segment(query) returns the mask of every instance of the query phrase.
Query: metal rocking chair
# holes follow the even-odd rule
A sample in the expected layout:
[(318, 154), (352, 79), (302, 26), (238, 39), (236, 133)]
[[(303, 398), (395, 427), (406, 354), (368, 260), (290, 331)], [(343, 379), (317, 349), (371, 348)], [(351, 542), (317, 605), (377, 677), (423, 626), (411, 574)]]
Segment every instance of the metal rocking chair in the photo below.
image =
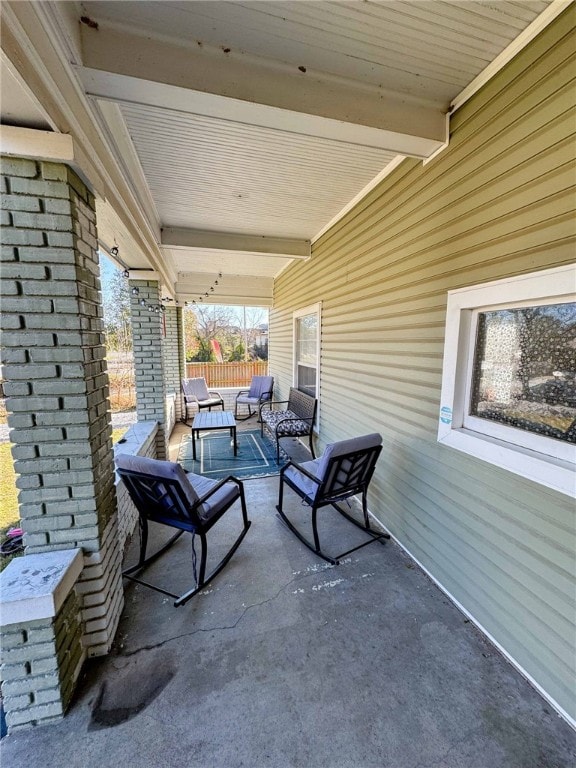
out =
[[(187, 474), (179, 464), (171, 462), (124, 454), (116, 456), (117, 469), (139, 513), (140, 535), (140, 550), (138, 563), (122, 572), (129, 579), (175, 599), (174, 606), (183, 605), (221, 572), (240, 544), (251, 524), (247, 516), (243, 485), (241, 481), (231, 476), (218, 482), (192, 473)], [(185, 531), (192, 534), (192, 567), (195, 583), (193, 588), (179, 595), (135, 577), (133, 573), (144, 568), (167, 551)], [(243, 524), (242, 530), (223, 558), (210, 574), (206, 577), (207, 545), (207, 533), (224, 514), (238, 499), (240, 500)], [(179, 530), (160, 549), (147, 556), (149, 520)], [(196, 535), (200, 541), (201, 547), (199, 570), (196, 569), (196, 555), (194, 544)]]
[[(389, 534), (371, 530), (368, 515), (366, 494), (379, 456), (382, 449), (382, 436), (376, 433), (338, 442), (328, 445), (320, 458), (299, 464), (289, 461), (280, 471), (279, 497), (277, 511), (288, 528), (310, 549), (325, 560), (335, 565), (344, 557), (352, 552), (373, 542), (391, 538)], [(329, 555), (321, 549), (317, 521), (317, 513), (320, 508), (331, 505), (349, 521), (367, 533), (370, 538), (361, 544), (337, 555)], [(311, 508), (313, 541), (305, 537), (288, 518), (283, 510), (283, 495), (284, 483), (304, 500)], [(363, 524), (357, 521), (340, 506), (339, 502), (361, 493), (362, 510), (364, 520)]]
[[(249, 390), (243, 390), (238, 392), (235, 403), (235, 420), (246, 420), (258, 412), (262, 404), (272, 399), (274, 384), (274, 377), (270, 376), (253, 376), (251, 382)], [(239, 416), (238, 409), (239, 404), (247, 407), (248, 411), (248, 415)], [(254, 412), (251, 410), (254, 406)]]
[(219, 392), (208, 389), (206, 381), (204, 377), (197, 377), (182, 380), (181, 384), (183, 399), (183, 411), (182, 420), (185, 424), (190, 417), (190, 411), (194, 413), (206, 408), (210, 411), (214, 408), (218, 407), (224, 410), (224, 402), (222, 397)]

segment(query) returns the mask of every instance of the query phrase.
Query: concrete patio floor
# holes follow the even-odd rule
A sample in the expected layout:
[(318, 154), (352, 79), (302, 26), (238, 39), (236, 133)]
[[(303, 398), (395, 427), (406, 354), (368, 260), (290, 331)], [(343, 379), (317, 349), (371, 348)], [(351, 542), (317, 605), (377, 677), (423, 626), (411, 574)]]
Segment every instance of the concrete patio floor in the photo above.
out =
[[(515, 768), (575, 768), (576, 734), (476, 629), (394, 542), (375, 543), (348, 556), (340, 565), (333, 568), (310, 552), (285, 528), (275, 513), (278, 479), (273, 477), (244, 481), (252, 527), (227, 569), (205, 590), (178, 610), (167, 597), (134, 584), (126, 585), (126, 603), (113, 654), (87, 663), (72, 706), (62, 723), (16, 733), (1, 741), (2, 764), (14, 768), (153, 768)], [(168, 584), (185, 583), (190, 551), (185, 542), (149, 570)], [(322, 522), (327, 548), (346, 549), (363, 535), (335, 513), (327, 511)], [(238, 531), (239, 511), (232, 510), (212, 532), (220, 540)], [(304, 523), (307, 510), (290, 494), (287, 509)], [(176, 445), (184, 428), (178, 427), (171, 444)]]

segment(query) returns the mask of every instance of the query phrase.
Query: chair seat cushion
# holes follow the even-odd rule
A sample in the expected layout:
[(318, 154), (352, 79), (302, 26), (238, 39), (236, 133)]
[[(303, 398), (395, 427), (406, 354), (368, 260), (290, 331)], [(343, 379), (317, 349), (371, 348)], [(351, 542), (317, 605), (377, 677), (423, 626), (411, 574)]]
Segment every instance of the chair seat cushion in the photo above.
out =
[(251, 396), (246, 394), (239, 394), (235, 401), (239, 404), (256, 405), (256, 406), (260, 404), (260, 398)]
[[(218, 397), (214, 398), (215, 397), (206, 399), (200, 400), (198, 400), (198, 405), (202, 407), (210, 406), (215, 405), (219, 405), (222, 403), (222, 399)], [(192, 405), (194, 402), (196, 401), (192, 401)]]
[[(230, 482), (224, 485), (205, 502), (199, 509), (199, 514), (204, 520), (208, 520), (225, 506), (231, 503), (238, 497), (240, 493), (237, 485)], [(217, 483), (217, 481), (189, 472), (185, 475), (193, 488), (196, 494), (200, 497), (209, 492)]]
[(281, 411), (270, 411), (262, 410), (262, 419), (278, 436), (299, 435), (308, 435), (311, 430), (311, 424), (299, 418), (297, 414), (289, 410)]
[[(312, 500), (314, 500), (319, 487), (316, 483), (303, 474), (294, 466), (289, 466), (286, 470), (284, 476), (292, 482), (301, 491)], [(320, 463), (320, 459), (316, 459), (298, 464), (311, 474), (317, 477)]]

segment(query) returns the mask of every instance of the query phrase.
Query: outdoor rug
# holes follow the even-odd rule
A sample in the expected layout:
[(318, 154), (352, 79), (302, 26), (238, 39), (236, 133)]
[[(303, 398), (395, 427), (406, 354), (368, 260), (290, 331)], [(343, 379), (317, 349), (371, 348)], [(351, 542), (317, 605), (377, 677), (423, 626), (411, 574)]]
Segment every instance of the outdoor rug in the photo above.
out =
[(231, 475), (243, 479), (277, 475), (286, 460), (286, 454), (280, 453), (280, 464), (276, 464), (276, 449), (269, 439), (261, 437), (260, 430), (237, 431), (238, 454), (234, 457), (232, 439), (227, 431), (208, 431), (200, 433), (200, 439), (196, 438), (196, 461), (192, 457), (192, 439), (190, 434), (183, 436), (179, 449), (178, 461), (186, 470), (218, 480)]

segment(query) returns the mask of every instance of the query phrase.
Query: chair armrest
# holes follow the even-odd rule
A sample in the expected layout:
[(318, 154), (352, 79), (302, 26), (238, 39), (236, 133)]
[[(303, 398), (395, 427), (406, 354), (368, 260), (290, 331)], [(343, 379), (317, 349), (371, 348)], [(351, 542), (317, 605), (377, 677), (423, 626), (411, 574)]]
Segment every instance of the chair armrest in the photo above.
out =
[(288, 400), (282, 401), (277, 401), (269, 400), (271, 401), (266, 401), (266, 404), (270, 406), (275, 405), (284, 404), (288, 404), (289, 402)]
[(290, 460), (281, 468), (280, 473), (281, 478), (282, 478), (286, 470), (291, 466), (314, 482), (318, 485), (322, 482), (315, 476), (307, 470), (300, 465)]
[(248, 394), (250, 390), (242, 390), (238, 391), (238, 392), (236, 396), (236, 400), (240, 395), (247, 394)]
[(269, 410), (272, 410), (272, 405), (281, 404), (286, 404), (290, 401), (287, 400), (283, 401), (276, 401), (268, 400), (270, 401), (265, 401), (260, 407), (260, 412), (261, 414), (263, 408), (267, 406)]
[(209, 395), (215, 395), (219, 397), (221, 399), (223, 399), (221, 395), (218, 391), (210, 390), (208, 391)]

